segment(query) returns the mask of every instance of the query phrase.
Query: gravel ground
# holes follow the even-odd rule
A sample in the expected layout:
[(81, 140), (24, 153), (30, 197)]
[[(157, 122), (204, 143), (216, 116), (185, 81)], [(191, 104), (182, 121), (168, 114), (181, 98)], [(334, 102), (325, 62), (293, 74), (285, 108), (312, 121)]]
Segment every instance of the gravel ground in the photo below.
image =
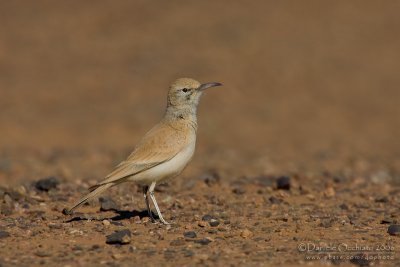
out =
[[(279, 176), (268, 175), (233, 177), (213, 169), (200, 175), (186, 175), (158, 188), (156, 195), (165, 216), (172, 224), (167, 226), (152, 222), (147, 214), (140, 189), (133, 184), (113, 188), (102, 197), (92, 201), (70, 216), (62, 215), (62, 209), (84, 194), (93, 181), (70, 181), (56, 176), (14, 186), (0, 188), (1, 203), (0, 242), (2, 254), (1, 263), (6, 266), (53, 265), (67, 266), (78, 265), (103, 265), (120, 266), (161, 264), (169, 266), (184, 265), (225, 265), (240, 266), (318, 264), (332, 265), (353, 263), (360, 266), (380, 264), (399, 265), (398, 253), (400, 229), (393, 226), (398, 223), (400, 202), (398, 176), (386, 170), (372, 171), (374, 164), (367, 161), (350, 162), (345, 168), (329, 172), (329, 166), (334, 166), (335, 160), (343, 163), (343, 159), (318, 160), (320, 165), (325, 164), (326, 170), (321, 173), (303, 170)], [(64, 155), (46, 164), (53, 166), (64, 161)], [(37, 160), (46, 163), (46, 158)]]

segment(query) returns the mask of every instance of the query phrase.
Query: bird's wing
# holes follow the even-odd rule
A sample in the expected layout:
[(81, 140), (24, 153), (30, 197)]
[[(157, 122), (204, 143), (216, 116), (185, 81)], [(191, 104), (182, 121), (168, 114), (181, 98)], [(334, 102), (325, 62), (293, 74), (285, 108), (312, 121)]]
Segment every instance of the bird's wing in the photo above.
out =
[(165, 124), (159, 124), (147, 133), (135, 149), (127, 159), (119, 164), (113, 172), (106, 176), (105, 180), (89, 189), (93, 190), (104, 184), (113, 183), (117, 184), (129, 177), (140, 173), (172, 159), (174, 157), (184, 148), (187, 142), (185, 135)]

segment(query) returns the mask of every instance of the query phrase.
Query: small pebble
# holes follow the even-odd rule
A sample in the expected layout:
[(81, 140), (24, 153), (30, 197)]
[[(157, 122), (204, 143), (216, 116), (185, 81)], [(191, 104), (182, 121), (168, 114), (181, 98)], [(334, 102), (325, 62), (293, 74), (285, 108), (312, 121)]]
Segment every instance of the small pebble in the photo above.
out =
[(389, 226), (387, 231), (390, 235), (394, 235), (399, 236), (400, 234), (400, 225), (396, 224), (391, 225)]
[(55, 177), (49, 177), (40, 180), (35, 183), (35, 188), (40, 191), (46, 191), (46, 192), (52, 189), (55, 189), (60, 183), (59, 179)]
[(193, 231), (187, 231), (189, 232), (185, 232), (183, 233), (184, 237), (189, 238), (196, 238), (197, 236), (197, 234)]
[(214, 216), (207, 214), (202, 217), (202, 221), (210, 221), (212, 219), (216, 219)]
[(195, 240), (194, 242), (202, 245), (207, 245), (212, 242), (211, 241), (211, 240), (206, 238), (202, 238), (204, 239)]
[(79, 245), (76, 245), (72, 247), (72, 250), (75, 251), (82, 251), (83, 249), (83, 247)]
[(89, 249), (93, 250), (97, 250), (101, 248), (100, 245), (96, 244), (95, 244)]
[(273, 204), (278, 204), (282, 203), (282, 200), (275, 197), (276, 196), (271, 196), (268, 200)]
[(232, 190), (232, 191), (234, 194), (241, 195), (245, 193), (247, 191), (242, 187), (237, 187)]
[(124, 226), (122, 222), (118, 221), (111, 221), (110, 223), (117, 226)]
[(111, 224), (109, 220), (103, 220), (102, 222), (104, 226), (108, 227), (109, 225), (110, 227), (110, 223)]
[(134, 217), (130, 219), (131, 223), (141, 224), (139, 223), (141, 223), (141, 219), (140, 216), (134, 216)]
[(151, 221), (151, 218), (149, 217), (144, 217), (141, 219), (142, 223), (147, 223)]
[(185, 241), (182, 239), (175, 239), (177, 240), (172, 240), (170, 243), (171, 246), (180, 246), (185, 245)]
[(51, 253), (43, 250), (39, 250), (41, 251), (36, 251), (34, 254), (39, 257), (47, 257), (51, 256)]
[(314, 201), (315, 200), (315, 196), (314, 195), (310, 193), (311, 194), (307, 194), (306, 196), (309, 200)]
[(53, 223), (49, 223), (48, 226), (50, 229), (62, 229), (63, 225), (62, 227), (62, 224)]
[(209, 222), (209, 225), (213, 227), (215, 227), (219, 225), (221, 223), (219, 221), (215, 219), (211, 219)]
[(9, 232), (4, 231), (0, 231), (0, 239), (8, 237), (10, 237), (10, 236)]
[(389, 218), (385, 218), (381, 220), (381, 224), (396, 224), (397, 222), (397, 220), (395, 219)]
[(113, 211), (118, 210), (118, 206), (117, 205), (113, 199), (109, 197), (101, 197), (99, 198), (100, 204), (100, 210), (103, 211)]
[(282, 176), (278, 178), (276, 184), (277, 182), (277, 189), (290, 190), (291, 185), (290, 181), (290, 177), (286, 176)]
[(206, 227), (207, 225), (208, 224), (204, 221), (199, 221), (198, 224), (198, 226), (202, 227)]
[(106, 237), (106, 243), (109, 244), (129, 244), (131, 241), (131, 233), (129, 229), (123, 229), (125, 230), (116, 231), (115, 233), (111, 234)]
[(194, 256), (194, 252), (190, 250), (185, 249), (183, 253), (184, 257), (190, 257)]
[(112, 254), (112, 258), (116, 260), (119, 260), (123, 258), (123, 255), (121, 254)]
[(201, 179), (209, 186), (212, 186), (218, 184), (220, 181), (220, 175), (214, 170), (212, 170), (202, 175)]
[(380, 203), (385, 203), (389, 202), (389, 198), (386, 196), (382, 196), (384, 197), (379, 197), (375, 199), (375, 202)]
[(325, 189), (323, 193), (325, 197), (326, 197), (330, 198), (335, 196), (336, 194), (336, 193), (333, 187), (329, 187)]
[(70, 215), (73, 213), (70, 211), (66, 208), (65, 207), (62, 211), (62, 214), (66, 215)]
[(253, 234), (250, 230), (246, 229), (242, 231), (240, 235), (242, 236), (240, 237), (246, 238), (251, 237)]

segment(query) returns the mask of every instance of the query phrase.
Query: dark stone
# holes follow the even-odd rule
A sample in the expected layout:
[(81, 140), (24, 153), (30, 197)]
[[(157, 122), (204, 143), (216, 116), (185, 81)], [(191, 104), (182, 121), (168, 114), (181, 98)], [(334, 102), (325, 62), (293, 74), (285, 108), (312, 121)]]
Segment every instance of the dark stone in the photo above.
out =
[(191, 250), (185, 249), (183, 252), (184, 257), (190, 257), (194, 256), (194, 252)]
[(290, 190), (291, 185), (290, 181), (290, 177), (286, 176), (282, 176), (278, 178), (276, 182), (277, 184), (277, 189)]
[(40, 180), (35, 183), (35, 188), (40, 191), (46, 191), (46, 192), (52, 189), (55, 189), (60, 183), (59, 179), (55, 177), (49, 177)]
[(346, 181), (346, 178), (343, 176), (334, 176), (333, 179), (334, 182), (337, 183), (342, 183)]
[(58, 224), (57, 223), (53, 224), (49, 224), (48, 227), (51, 229), (62, 229), (63, 228), (62, 224)]
[(48, 257), (52, 255), (50, 252), (42, 250), (38, 250), (40, 251), (36, 251), (34, 254), (39, 257)]
[(66, 208), (65, 207), (62, 211), (63, 214), (66, 215), (71, 215), (73, 212)]
[(106, 243), (109, 244), (129, 244), (131, 241), (131, 233), (129, 229), (125, 229), (123, 230), (117, 231), (114, 233), (107, 236), (106, 237)]
[(388, 231), (387, 232), (391, 235), (398, 235), (396, 236), (400, 235), (400, 225), (396, 224), (393, 224), (388, 227)]
[(237, 187), (233, 189), (232, 192), (239, 195), (243, 194), (247, 191), (243, 188), (241, 187)]
[(278, 204), (282, 203), (282, 200), (277, 198), (273, 196), (271, 196), (268, 200), (273, 204)]
[(385, 218), (381, 220), (381, 224), (396, 224), (397, 222), (397, 220), (395, 219), (389, 218)]
[(370, 261), (367, 259), (367, 255), (363, 254), (356, 254), (358, 255), (353, 255), (350, 261), (353, 264), (359, 266), (368, 266), (370, 265)]
[(209, 225), (213, 227), (215, 227), (219, 225), (220, 223), (218, 220), (212, 219), (209, 221)]
[(114, 200), (109, 197), (101, 197), (99, 198), (100, 206), (100, 210), (103, 211), (113, 211), (118, 210), (118, 206), (117, 205), (114, 201)]
[(0, 231), (0, 239), (8, 237), (10, 237), (10, 234), (8, 232), (4, 231)]
[(193, 231), (187, 231), (189, 232), (185, 232), (183, 233), (184, 237), (189, 238), (196, 238), (197, 236), (197, 234)]
[(215, 219), (217, 218), (211, 215), (207, 214), (203, 216), (202, 219), (204, 221), (211, 221), (213, 219), (217, 220)]
[(208, 238), (204, 238), (202, 239), (196, 240), (193, 242), (203, 245), (207, 245), (212, 242), (210, 241), (212, 240), (206, 239)]
[(380, 203), (385, 203), (389, 202), (389, 198), (386, 196), (382, 196), (384, 197), (379, 197), (375, 199), (375, 202)]
[(211, 170), (201, 176), (201, 178), (207, 185), (211, 187), (212, 186), (218, 184), (220, 181), (220, 176), (215, 170)]
[(349, 208), (347, 204), (343, 203), (340, 205), (338, 206), (343, 210), (349, 210)]
[(75, 251), (82, 251), (83, 249), (83, 247), (79, 245), (76, 245), (72, 247), (72, 250)]
[(98, 244), (94, 244), (90, 249), (91, 250), (96, 250), (100, 249), (100, 246)]

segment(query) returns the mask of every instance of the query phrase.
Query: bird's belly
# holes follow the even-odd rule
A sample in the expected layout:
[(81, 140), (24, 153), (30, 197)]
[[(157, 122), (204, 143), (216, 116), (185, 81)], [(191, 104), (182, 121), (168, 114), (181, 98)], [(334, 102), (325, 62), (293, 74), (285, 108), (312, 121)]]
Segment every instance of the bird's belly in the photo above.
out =
[(160, 182), (169, 178), (171, 178), (180, 174), (190, 161), (194, 153), (195, 149), (195, 141), (189, 145), (182, 151), (169, 161), (165, 162), (139, 174), (132, 177), (132, 180), (140, 184), (148, 185), (154, 182)]

